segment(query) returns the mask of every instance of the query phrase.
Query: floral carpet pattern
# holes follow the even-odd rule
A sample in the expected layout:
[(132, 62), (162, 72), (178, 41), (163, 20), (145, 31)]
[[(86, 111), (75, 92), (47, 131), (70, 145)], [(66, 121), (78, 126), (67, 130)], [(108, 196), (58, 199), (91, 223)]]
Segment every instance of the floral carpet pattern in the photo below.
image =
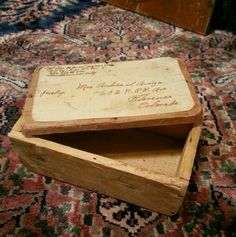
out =
[[(20, 1), (0, 0), (0, 134), (0, 236), (8, 237), (15, 236), (26, 237), (49, 236), (79, 236), (124, 237), (145, 236), (149, 237), (160, 236), (236, 236), (236, 35), (225, 31), (216, 31), (206, 36), (198, 35), (155, 20), (96, 1), (60, 0), (28, 0)], [(138, 207), (116, 199), (30, 172), (21, 164), (10, 143), (7, 134), (21, 114), (32, 73), (37, 65), (46, 64), (71, 64), (95, 62), (136, 60), (166, 56), (177, 57), (184, 60), (204, 109), (204, 122), (199, 146), (188, 191), (183, 206), (177, 214), (170, 217)]]

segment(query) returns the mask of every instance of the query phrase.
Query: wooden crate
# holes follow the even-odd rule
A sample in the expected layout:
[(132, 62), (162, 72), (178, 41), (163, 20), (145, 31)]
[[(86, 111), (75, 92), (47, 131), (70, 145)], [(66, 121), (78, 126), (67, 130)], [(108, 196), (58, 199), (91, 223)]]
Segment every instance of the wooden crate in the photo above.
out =
[[(29, 169), (37, 173), (48, 176), (73, 184), (106, 194), (149, 209), (170, 215), (176, 213), (180, 207), (186, 192), (190, 177), (201, 129), (202, 109), (193, 88), (188, 74), (183, 64), (177, 60), (168, 58), (108, 64), (95, 64), (71, 66), (50, 66), (38, 68), (35, 73), (22, 117), (9, 134), (14, 148), (23, 164)], [(93, 109), (79, 111), (74, 107), (85, 105), (87, 100)], [(147, 97), (142, 96), (143, 90), (150, 92)], [(119, 89), (121, 94), (110, 93), (111, 87), (114, 92)], [(81, 92), (73, 100), (76, 90)], [(104, 89), (105, 81), (108, 86)], [(175, 92), (172, 97), (168, 94)], [(55, 111), (55, 102), (58, 106)], [(67, 111), (63, 116), (62, 111)], [(68, 81), (70, 85), (66, 88)], [(82, 83), (85, 79), (86, 84)], [(98, 108), (93, 107), (97, 104)]]
[(107, 2), (128, 10), (134, 11), (141, 14), (152, 17), (159, 20), (175, 25), (188, 30), (202, 34), (206, 34), (207, 32), (212, 13), (214, 8), (215, 0), (173, 0), (169, 1), (165, 0), (105, 0)]

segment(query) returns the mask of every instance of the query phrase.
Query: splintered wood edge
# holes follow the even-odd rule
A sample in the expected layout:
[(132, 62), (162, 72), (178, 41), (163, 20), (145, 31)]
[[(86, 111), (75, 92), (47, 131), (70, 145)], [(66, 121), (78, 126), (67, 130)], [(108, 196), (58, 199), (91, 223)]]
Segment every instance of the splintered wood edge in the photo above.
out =
[(33, 120), (32, 116), (32, 112), (34, 97), (36, 91), (39, 78), (39, 71), (45, 66), (40, 66), (35, 69), (24, 108), (22, 118), (23, 118), (22, 125), (22, 131), (26, 136), (47, 134), (58, 133), (73, 132), (78, 131), (99, 130), (110, 129), (117, 129), (135, 127), (148, 127), (161, 125), (182, 124), (190, 124), (195, 122), (197, 116), (202, 113), (202, 108), (191, 81), (190, 75), (188, 72), (184, 62), (178, 59), (179, 65), (182, 72), (186, 81), (192, 97), (194, 102), (193, 108), (187, 111), (167, 113), (163, 114), (150, 115), (140, 116), (116, 117), (109, 118), (89, 119), (80, 119), (64, 121), (56, 121), (42, 122)]
[(202, 117), (201, 114), (194, 124), (192, 129), (187, 138), (185, 142), (181, 157), (181, 162), (180, 160), (179, 167), (177, 172), (177, 176), (188, 181), (190, 180), (190, 178), (192, 171), (193, 165), (195, 158), (199, 141), (201, 133), (202, 127)]

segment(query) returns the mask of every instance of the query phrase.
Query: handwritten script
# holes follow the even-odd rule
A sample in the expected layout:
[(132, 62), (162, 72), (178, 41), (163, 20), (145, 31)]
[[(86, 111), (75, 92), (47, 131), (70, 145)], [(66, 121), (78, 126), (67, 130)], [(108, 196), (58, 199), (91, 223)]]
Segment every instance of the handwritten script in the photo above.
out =
[(80, 119), (93, 118), (100, 118), (126, 116), (134, 116), (175, 112), (191, 109), (193, 105), (193, 101), (186, 82), (176, 61), (164, 59), (156, 59), (125, 62), (79, 65), (55, 66), (49, 66), (42, 69), (39, 76), (38, 85), (34, 99), (33, 113), (35, 118), (41, 121)]
[(94, 64), (76, 65), (69, 65), (65, 67), (66, 66), (54, 66), (48, 67), (46, 68), (47, 72), (47, 75), (51, 77), (59, 76), (60, 77), (68, 76), (83, 75), (95, 75), (98, 69), (103, 69), (106, 67), (111, 67), (115, 64), (110, 63), (106, 63), (104, 64)]
[(75, 84), (69, 92), (62, 88), (60, 89), (44, 89), (39, 95), (40, 97), (57, 98), (64, 96), (65, 98), (86, 96), (86, 93), (91, 94), (91, 92), (95, 94), (92, 96), (100, 97), (101, 100), (106, 100), (112, 98), (119, 102), (119, 96), (126, 97), (127, 106), (131, 103), (135, 105), (137, 109), (142, 109), (150, 107), (150, 108), (176, 105), (179, 103), (173, 97), (172, 95), (167, 95), (163, 94), (167, 89), (162, 82), (158, 81), (136, 81), (125, 83), (118, 82), (114, 81), (110, 82), (103, 82), (87, 83), (86, 82)]

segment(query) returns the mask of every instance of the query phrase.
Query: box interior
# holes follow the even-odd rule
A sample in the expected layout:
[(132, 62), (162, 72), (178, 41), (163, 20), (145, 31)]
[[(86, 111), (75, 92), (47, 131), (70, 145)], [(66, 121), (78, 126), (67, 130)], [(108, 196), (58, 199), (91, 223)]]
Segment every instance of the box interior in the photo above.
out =
[(144, 169), (147, 169), (152, 172), (156, 172), (170, 176), (176, 176), (181, 158), (183, 149), (187, 136), (191, 129), (191, 125), (178, 125), (174, 126), (169, 126), (125, 129), (97, 131), (92, 131), (69, 133), (45, 135), (40, 135), (41, 138), (78, 149), (103, 156), (120, 161), (120, 162)]

